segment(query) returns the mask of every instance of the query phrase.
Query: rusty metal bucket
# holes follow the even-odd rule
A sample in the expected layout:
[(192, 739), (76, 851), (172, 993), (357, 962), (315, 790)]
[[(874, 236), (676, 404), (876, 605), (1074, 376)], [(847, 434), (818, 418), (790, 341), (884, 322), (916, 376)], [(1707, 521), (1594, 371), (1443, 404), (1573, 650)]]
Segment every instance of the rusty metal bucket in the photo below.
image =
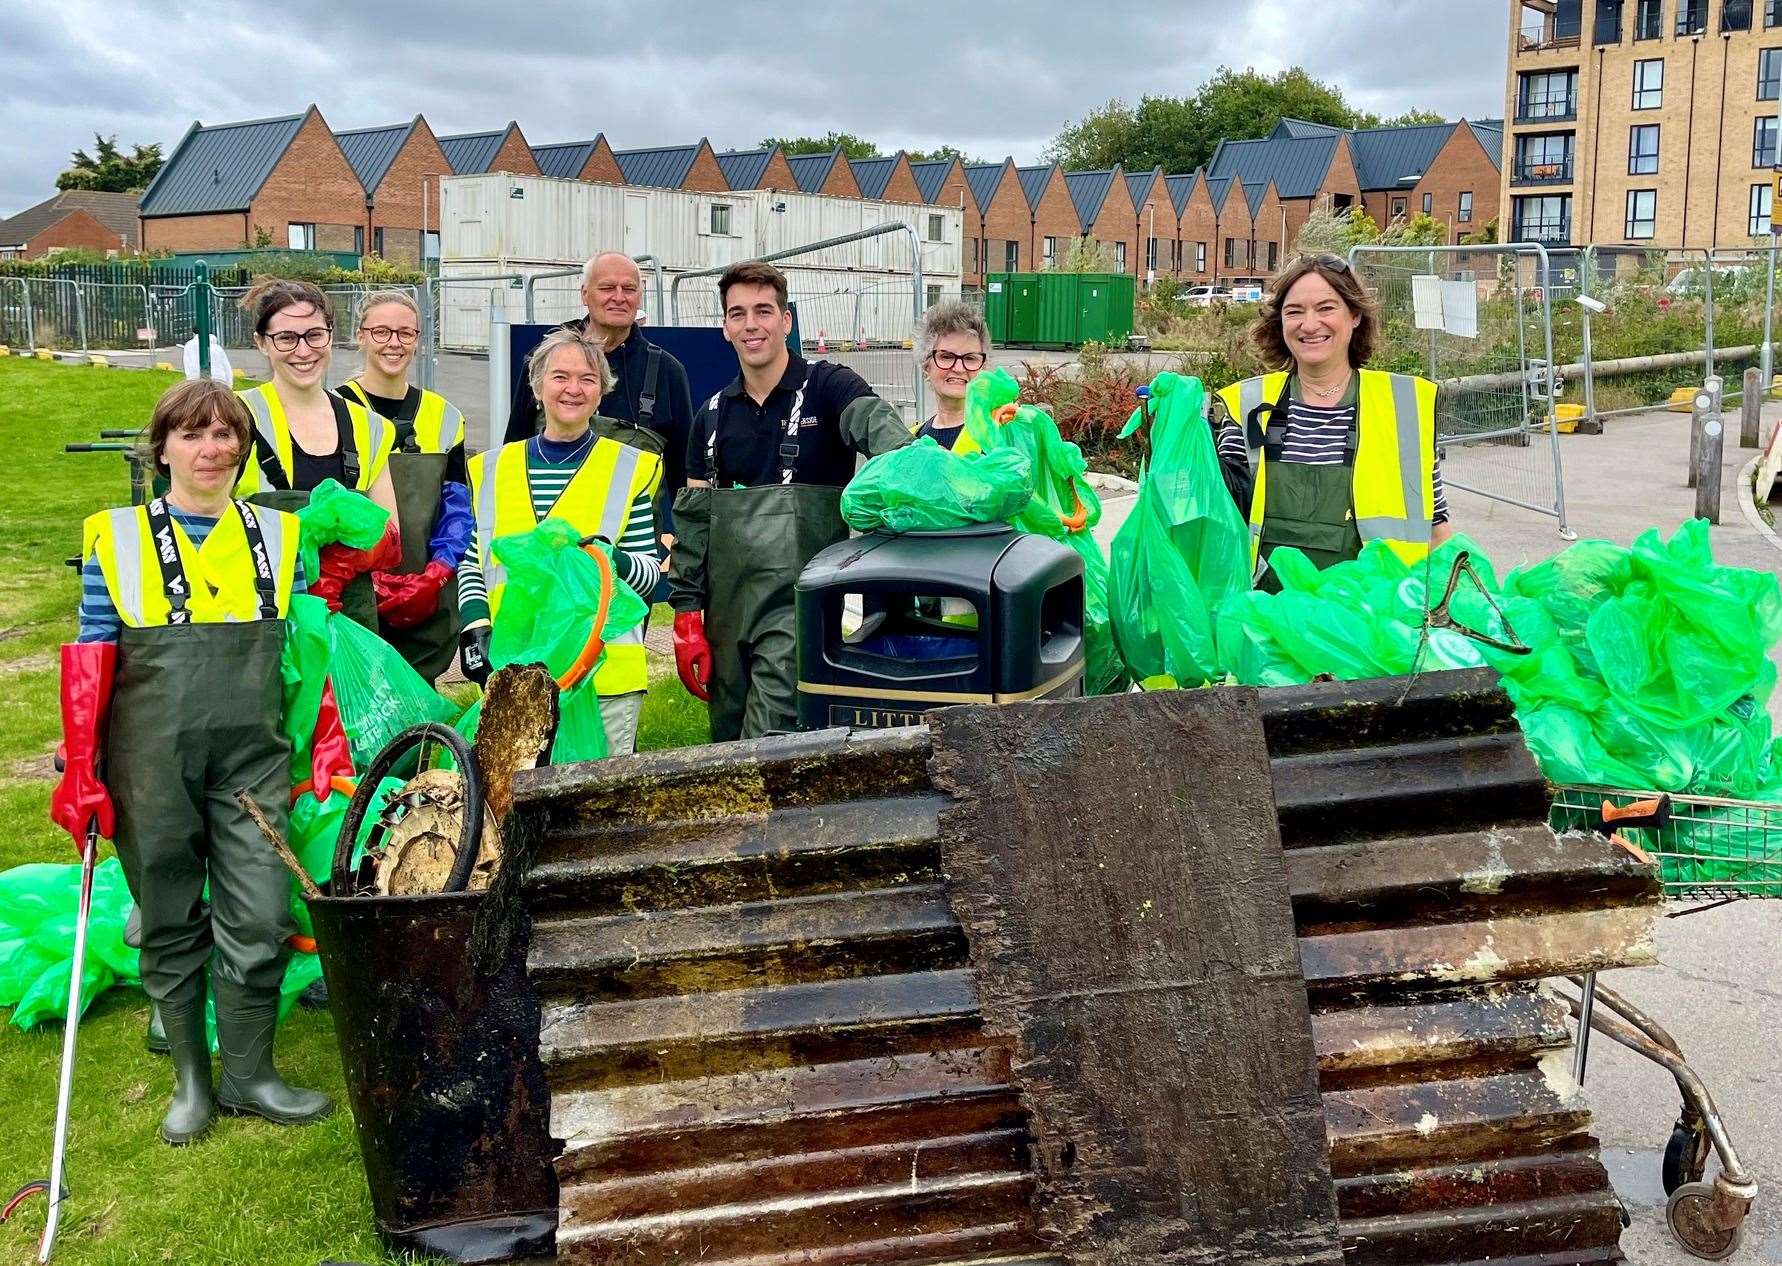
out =
[(525, 938), (517, 938), (491, 972), (474, 971), (467, 948), (482, 892), (395, 897), (309, 898), (378, 1234), (392, 1248), (436, 1254), (461, 1263), (497, 1262), (551, 1255), (558, 1214), (553, 1142), (547, 1128), (548, 1094), (536, 1051), (541, 1011), (524, 969)]

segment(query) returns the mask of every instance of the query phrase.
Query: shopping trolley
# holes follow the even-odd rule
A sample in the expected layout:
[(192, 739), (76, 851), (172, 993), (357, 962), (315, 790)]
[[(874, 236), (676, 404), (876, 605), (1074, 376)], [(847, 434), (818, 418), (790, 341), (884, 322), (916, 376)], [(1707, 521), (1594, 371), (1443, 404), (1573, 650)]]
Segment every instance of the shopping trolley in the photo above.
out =
[[(1665, 898), (1682, 905), (1666, 914), (1672, 918), (1694, 915), (1740, 900), (1782, 896), (1782, 804), (1600, 787), (1564, 786), (1557, 788), (1550, 821), (1555, 830), (1595, 829), (1614, 835), (1656, 865)], [(1579, 992), (1566, 1000), (1579, 1025), (1573, 1072), (1580, 1085), (1586, 1071), (1591, 1031), (1598, 1032), (1666, 1069), (1675, 1078), (1683, 1103), (1664, 1154), (1662, 1178), (1667, 1197), (1666, 1219), (1673, 1236), (1693, 1255), (1714, 1261), (1730, 1256), (1741, 1243), (1742, 1225), (1757, 1194), (1756, 1184), (1742, 1165), (1706, 1086), (1686, 1061), (1678, 1044), (1656, 1021), (1591, 975), (1568, 978)], [(1703, 1180), (1710, 1149), (1719, 1157), (1720, 1169), (1711, 1183)]]

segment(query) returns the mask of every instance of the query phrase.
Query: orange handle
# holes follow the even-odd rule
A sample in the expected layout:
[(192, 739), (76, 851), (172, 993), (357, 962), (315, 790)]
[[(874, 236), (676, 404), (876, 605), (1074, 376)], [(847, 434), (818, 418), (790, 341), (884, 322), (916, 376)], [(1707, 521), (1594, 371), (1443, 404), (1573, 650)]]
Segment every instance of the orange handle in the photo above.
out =
[(315, 955), (318, 951), (317, 943), (314, 938), (295, 933), (288, 937), (288, 945), (298, 952)]
[(1612, 824), (1633, 828), (1661, 828), (1669, 823), (1671, 815), (1671, 802), (1668, 795), (1634, 801), (1620, 807), (1606, 799), (1601, 804), (1601, 820), (1605, 828)]
[[(350, 798), (357, 790), (357, 781), (339, 774), (329, 778), (330, 791), (342, 793)], [(301, 796), (312, 792), (312, 780), (306, 779), (292, 787), (291, 802), (293, 806)]]
[(1059, 517), (1068, 534), (1082, 530), (1086, 523), (1088, 512), (1087, 508), (1073, 486), (1073, 498), (1075, 505), (1075, 510), (1071, 515)]
[(1018, 404), (1011, 402), (998, 407), (992, 411), (991, 416), (992, 421), (999, 425), (1006, 425), (1014, 420), (1018, 412)]
[(583, 681), (592, 670), (604, 649), (603, 631), (607, 619), (614, 590), (614, 580), (611, 561), (604, 552), (592, 545), (582, 547), (595, 560), (601, 576), (601, 591), (597, 611), (591, 624), (588, 638), (576, 659), (557, 680), (560, 690), (566, 691)]

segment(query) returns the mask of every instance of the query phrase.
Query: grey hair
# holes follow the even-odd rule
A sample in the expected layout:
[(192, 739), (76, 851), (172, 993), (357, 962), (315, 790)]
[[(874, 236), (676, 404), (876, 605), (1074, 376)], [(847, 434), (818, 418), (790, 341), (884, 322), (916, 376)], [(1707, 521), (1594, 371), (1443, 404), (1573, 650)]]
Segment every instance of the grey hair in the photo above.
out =
[(917, 363), (925, 363), (940, 338), (949, 334), (971, 334), (977, 337), (984, 352), (988, 354), (992, 348), (987, 326), (980, 310), (974, 306), (959, 300), (946, 300), (928, 309), (923, 318), (917, 341)]
[(610, 255), (622, 258), (629, 262), (638, 273), (640, 285), (642, 280), (641, 269), (629, 255), (621, 251), (601, 251), (589, 258), (585, 263), (582, 270), (582, 283), (584, 287), (591, 285), (593, 271), (596, 264), (600, 259)]
[(528, 382), (535, 396), (539, 392), (548, 363), (554, 351), (566, 347), (575, 347), (581, 350), (590, 366), (598, 372), (603, 395), (612, 390), (616, 380), (600, 343), (574, 328), (565, 326), (557, 328), (546, 335), (528, 357), (526, 367)]

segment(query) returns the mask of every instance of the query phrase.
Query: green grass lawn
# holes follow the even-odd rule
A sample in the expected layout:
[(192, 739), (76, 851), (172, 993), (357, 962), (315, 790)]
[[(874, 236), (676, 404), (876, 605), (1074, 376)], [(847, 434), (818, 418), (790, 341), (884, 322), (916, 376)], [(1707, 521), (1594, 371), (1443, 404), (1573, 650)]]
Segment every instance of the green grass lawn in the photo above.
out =
[[(141, 1047), (148, 1006), (139, 990), (118, 988), (94, 1003), (81, 1028), (67, 1169), (70, 1189), (54, 1260), (76, 1266), (227, 1263), (231, 1266), (307, 1266), (329, 1259), (381, 1264), (413, 1261), (384, 1253), (371, 1229), (371, 1211), (329, 1018), (297, 1010), (281, 1031), (277, 1052), (283, 1072), (296, 1083), (325, 1089), (342, 1105), (329, 1121), (306, 1128), (279, 1128), (258, 1121), (224, 1117), (201, 1143), (179, 1150), (161, 1144), (155, 1131), (172, 1084), (169, 1064)], [(0, 871), (26, 862), (73, 859), (69, 841), (47, 819), (51, 753), (59, 734), (55, 649), (74, 634), (79, 583), (63, 560), (77, 553), (83, 516), (128, 500), (127, 467), (117, 454), (65, 455), (62, 443), (93, 438), (99, 428), (141, 424), (176, 374), (62, 366), (13, 358), (0, 361), (0, 466), (6, 492), (0, 503)], [(48, 1174), (62, 1028), (51, 1023), (28, 1035), (4, 1023), (10, 1013), (0, 1010), (0, 1101), (9, 1109), (0, 1140), (0, 1202), (17, 1185)], [(640, 746), (663, 747), (706, 741), (704, 709), (658, 666), (641, 727)], [(33, 1261), (46, 1203), (35, 1197), (0, 1232), (0, 1266)]]

